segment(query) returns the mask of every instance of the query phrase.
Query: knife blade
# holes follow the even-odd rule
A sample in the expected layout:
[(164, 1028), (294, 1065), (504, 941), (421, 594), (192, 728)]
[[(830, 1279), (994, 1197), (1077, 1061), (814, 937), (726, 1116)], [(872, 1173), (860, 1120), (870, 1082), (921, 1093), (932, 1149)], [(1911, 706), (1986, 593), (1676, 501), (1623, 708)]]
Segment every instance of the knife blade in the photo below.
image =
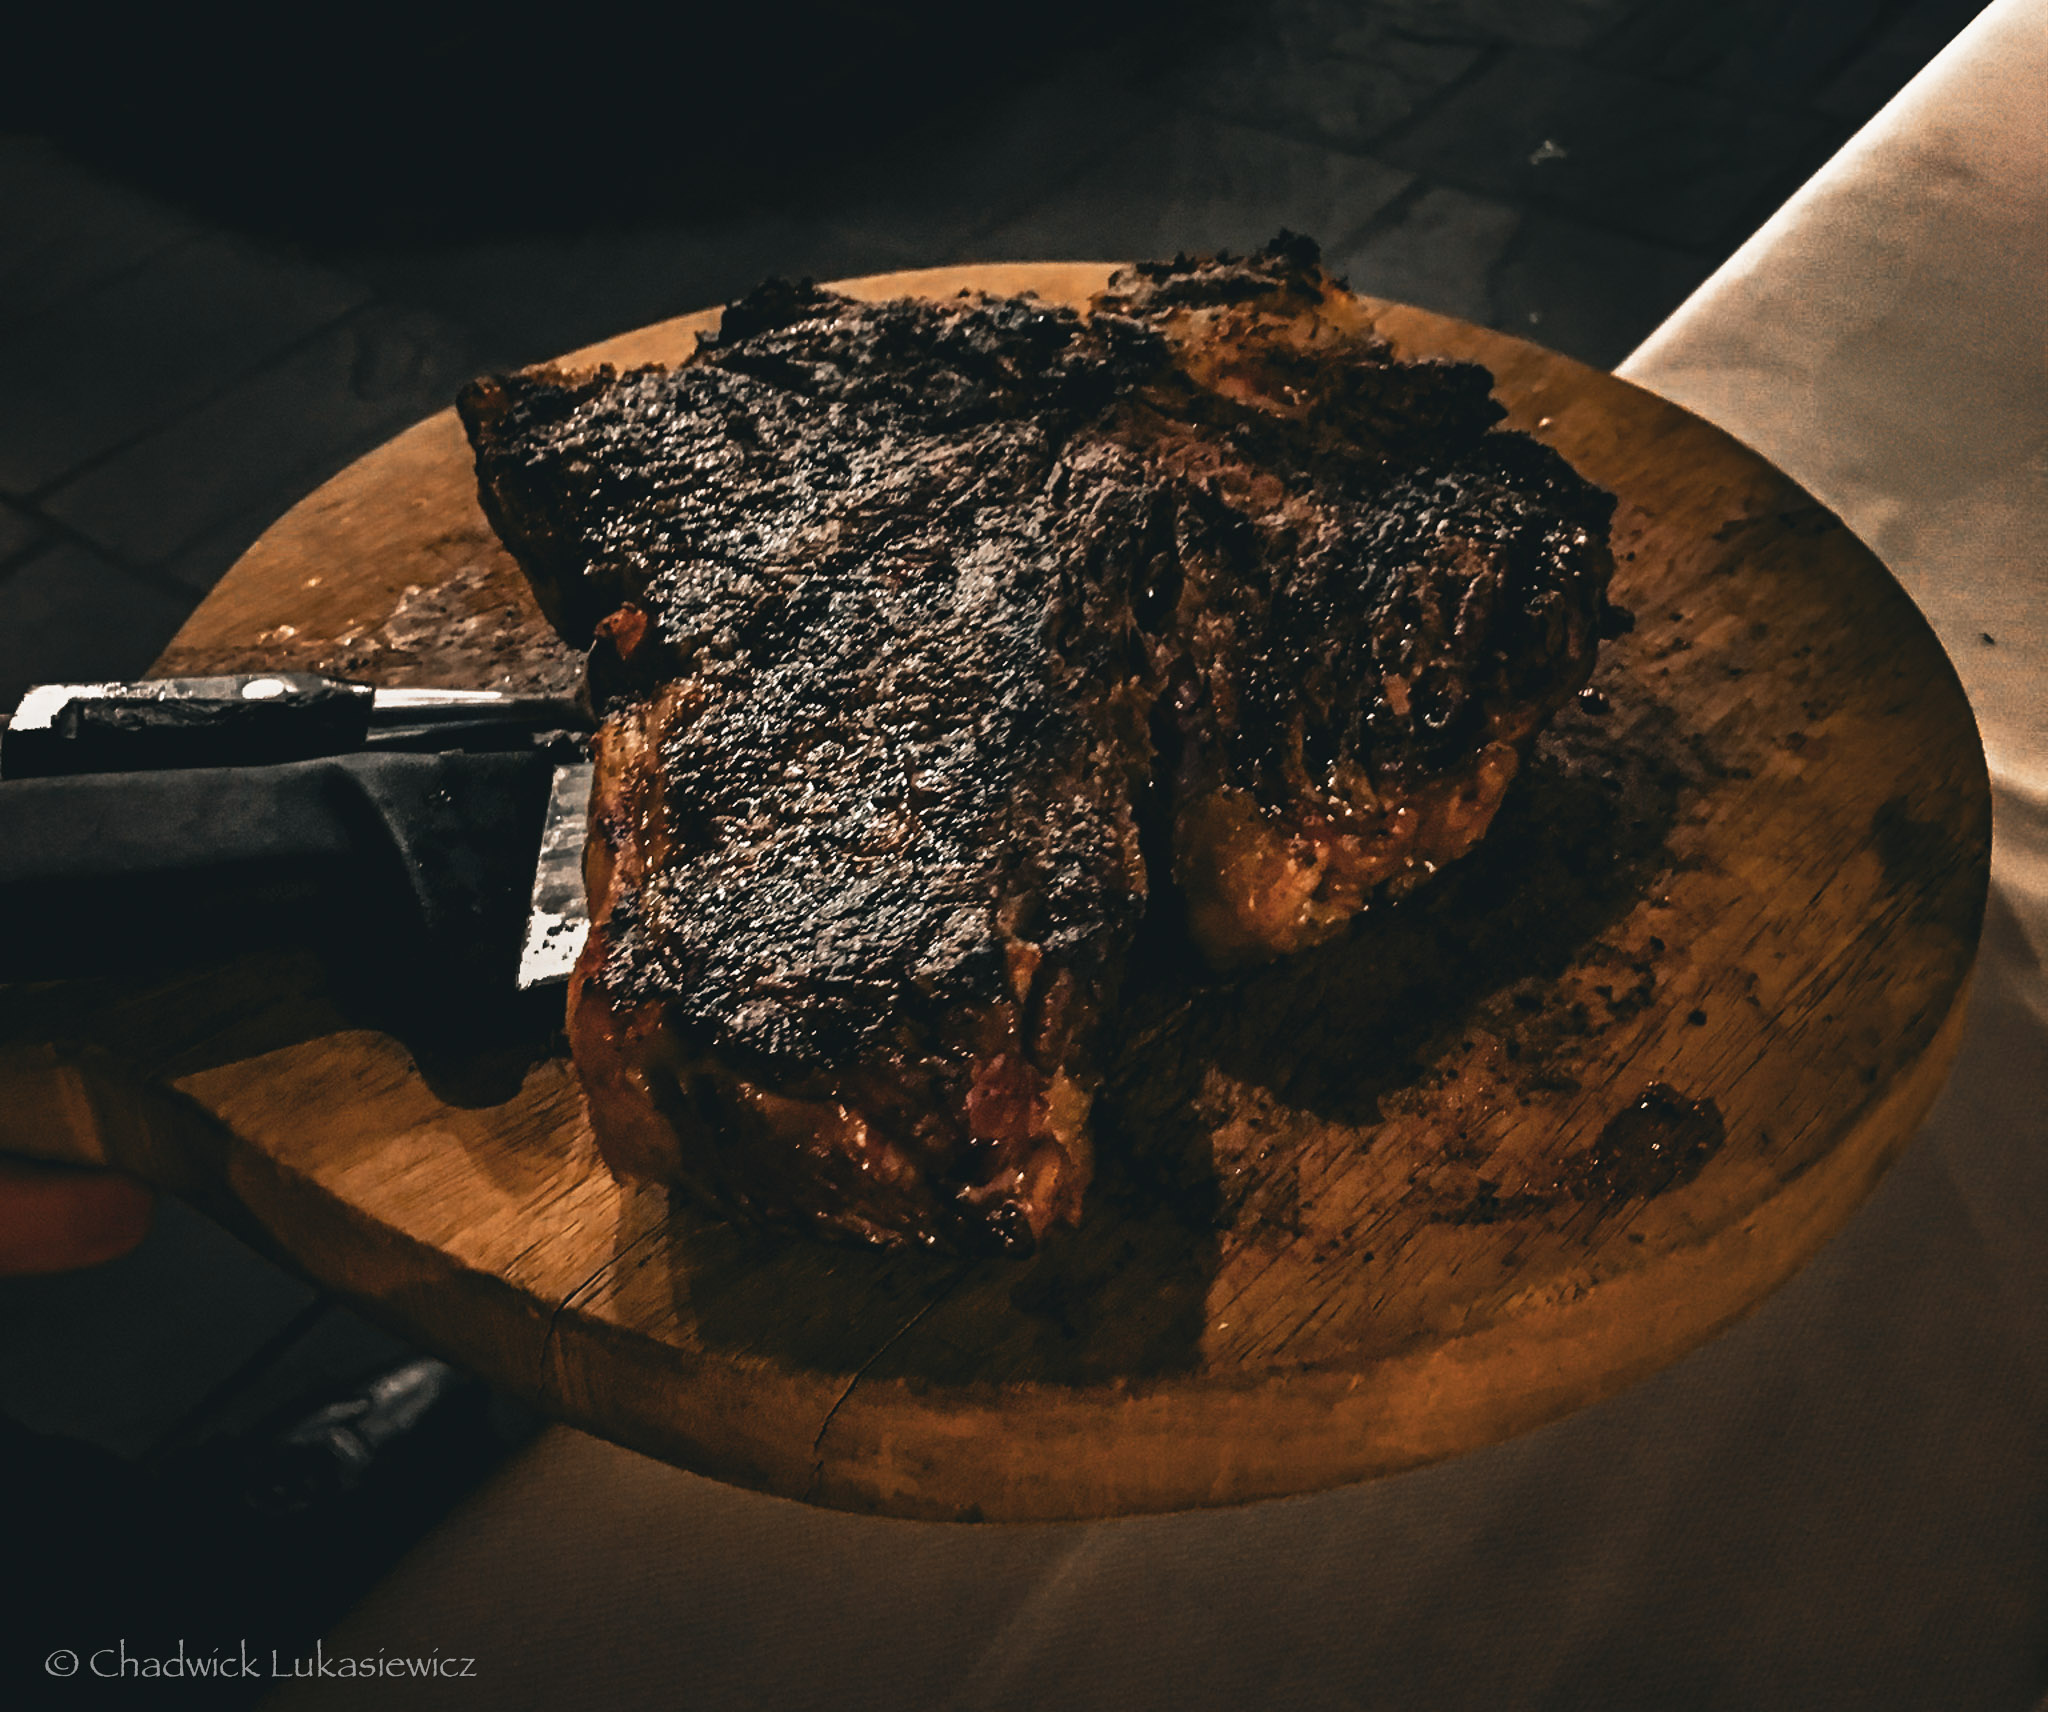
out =
[(588, 937), (587, 894), (581, 869), (595, 765), (586, 759), (558, 764), (552, 777), (528, 909), (526, 936), (516, 982), (522, 992), (568, 979)]

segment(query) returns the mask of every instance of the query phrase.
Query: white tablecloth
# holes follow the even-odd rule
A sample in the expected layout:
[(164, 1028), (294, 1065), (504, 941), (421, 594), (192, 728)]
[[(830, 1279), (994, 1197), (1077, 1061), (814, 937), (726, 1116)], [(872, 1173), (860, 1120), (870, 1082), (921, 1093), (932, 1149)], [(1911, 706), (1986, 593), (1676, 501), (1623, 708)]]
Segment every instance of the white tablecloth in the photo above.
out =
[(1842, 1236), (1749, 1320), (1623, 1397), (1480, 1455), (1368, 1486), (1236, 1511), (1083, 1525), (968, 1529), (848, 1518), (721, 1487), (564, 1430), (552, 1431), (405, 1561), (327, 1643), (330, 1654), (473, 1656), (470, 1681), (295, 1687), (284, 1705), (456, 1703), (471, 1707), (1094, 1708), (2024, 1708), (2048, 1685), (2048, 979), (2048, 445), (2048, 0), (1999, 0), (1623, 367), (1623, 374), (1718, 421), (1800, 479), (1875, 547), (1934, 621), (1977, 708), (1998, 791), (1994, 891), (1963, 1058), (1926, 1128)]

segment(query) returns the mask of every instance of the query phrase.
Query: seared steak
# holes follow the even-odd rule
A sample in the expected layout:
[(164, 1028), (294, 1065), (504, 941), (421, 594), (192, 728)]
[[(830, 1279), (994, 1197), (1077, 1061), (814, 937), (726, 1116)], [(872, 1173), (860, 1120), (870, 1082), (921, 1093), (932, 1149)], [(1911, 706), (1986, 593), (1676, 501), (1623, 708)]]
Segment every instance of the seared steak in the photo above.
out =
[(1264, 959), (1329, 939), (1375, 894), (1398, 896), (1468, 849), (1486, 830), (1534, 734), (1590, 677), (1613, 566), (1605, 541), (1614, 501), (1525, 434), (1490, 431), (1503, 415), (1478, 364), (1397, 361), (1358, 300), (1320, 273), (1306, 240), (1284, 241), (1245, 262), (1142, 265), (1119, 274), (1097, 301), (1095, 316), (1130, 315), (1164, 336), (1176, 363), (1118, 404), (1105, 429), (1139, 454), (1173, 518), (1162, 587), (1174, 590), (1158, 667), (1168, 682), (1161, 745), (1170, 755), (1174, 866), (1195, 939), (1218, 966)]
[(1398, 362), (1300, 239), (1250, 257), (1125, 270), (1084, 317), (1025, 299), (867, 304), (776, 282), (749, 296), (681, 367), (574, 376), (545, 369), (477, 381), (461, 396), (486, 510), (565, 636), (591, 646), (591, 684), (604, 713), (587, 865), (594, 929), (570, 991), (570, 1033), (605, 1157), (622, 1175), (680, 1182), (729, 1210), (871, 1240), (1023, 1249), (1078, 1213), (1091, 1170), (1087, 1117), (1105, 1020), (1149, 891), (1139, 827), (1159, 827), (1195, 938), (1217, 964), (1273, 955), (1328, 937), (1376, 891), (1405, 887), (1481, 835), (1531, 735), (1589, 674), (1608, 573), (1605, 498), (1534, 441), (1500, 432), (1483, 369)]

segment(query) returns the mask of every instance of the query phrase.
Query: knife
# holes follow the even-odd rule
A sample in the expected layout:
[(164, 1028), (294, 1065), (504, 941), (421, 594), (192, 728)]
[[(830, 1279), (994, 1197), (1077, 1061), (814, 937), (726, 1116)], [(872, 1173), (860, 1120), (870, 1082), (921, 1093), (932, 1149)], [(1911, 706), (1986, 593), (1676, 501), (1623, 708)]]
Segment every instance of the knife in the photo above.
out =
[(568, 698), (516, 697), (496, 691), (460, 688), (377, 687), (305, 673), (270, 673), (99, 683), (38, 685), (26, 691), (0, 738), (0, 779), (178, 767), (259, 765), (372, 748), (413, 750), (510, 746), (523, 732), (585, 729), (592, 722), (582, 704)]
[(579, 863), (592, 773), (583, 736), (589, 714), (574, 701), (470, 689), (382, 689), (306, 673), (34, 686), (0, 732), (0, 979), (54, 979), (153, 956), (174, 958), (265, 935), (314, 933), (451, 993), (548, 987), (566, 978), (587, 932)]

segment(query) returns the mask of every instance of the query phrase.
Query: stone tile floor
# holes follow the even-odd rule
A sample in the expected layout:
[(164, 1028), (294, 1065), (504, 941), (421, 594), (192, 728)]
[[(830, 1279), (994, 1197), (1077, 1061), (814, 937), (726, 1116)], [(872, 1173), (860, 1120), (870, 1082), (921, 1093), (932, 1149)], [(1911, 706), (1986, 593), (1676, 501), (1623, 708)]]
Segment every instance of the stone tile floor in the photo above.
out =
[[(446, 402), (472, 371), (540, 359), (634, 325), (731, 297), (770, 272), (825, 277), (973, 259), (1103, 258), (1258, 244), (1283, 225), (1314, 234), (1355, 286), (1517, 332), (1604, 366), (1618, 360), (1975, 13), (1975, 0), (1268, 0), (1059, 59), (766, 188), (751, 205), (581, 224), (567, 215), (437, 240), (405, 233), (222, 219), (199, 184), (137, 189), (154, 176), (35, 135), (0, 135), (0, 706), (34, 681), (140, 673), (207, 589), (269, 522), (348, 461)], [(129, 1459), (239, 1421), (288, 1374), (312, 1388), (392, 1358), (399, 1349), (192, 1214), (170, 1209), (141, 1253), (92, 1275), (0, 1284), (0, 1415)]]

